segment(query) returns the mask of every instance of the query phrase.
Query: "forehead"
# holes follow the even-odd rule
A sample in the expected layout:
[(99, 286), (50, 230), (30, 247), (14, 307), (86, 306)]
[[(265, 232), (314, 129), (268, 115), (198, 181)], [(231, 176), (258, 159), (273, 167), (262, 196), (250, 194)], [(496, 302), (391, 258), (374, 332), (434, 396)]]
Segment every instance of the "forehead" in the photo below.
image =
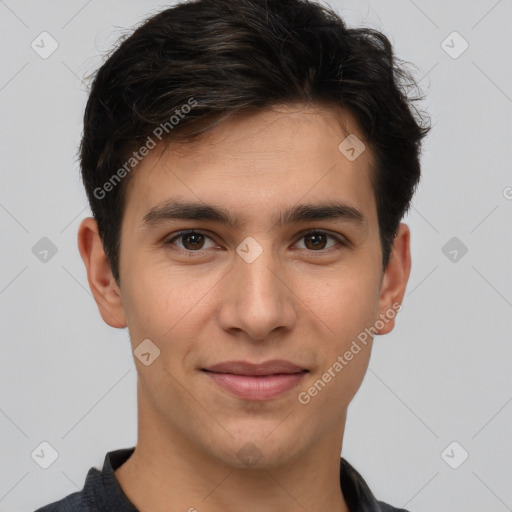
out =
[(307, 202), (338, 200), (366, 212), (366, 217), (372, 217), (375, 207), (370, 179), (373, 157), (367, 145), (356, 159), (348, 158), (354, 154), (346, 151), (355, 140), (365, 140), (353, 116), (349, 113), (326, 107), (303, 107), (286, 105), (267, 111), (239, 114), (227, 118), (205, 134), (186, 143), (171, 142), (166, 145), (162, 143), (149, 153), (133, 172), (128, 186), (125, 212), (131, 212), (132, 221), (141, 221), (149, 209), (174, 197), (191, 199), (236, 210), (237, 216), (243, 218), (255, 214), (261, 216), (269, 207)]

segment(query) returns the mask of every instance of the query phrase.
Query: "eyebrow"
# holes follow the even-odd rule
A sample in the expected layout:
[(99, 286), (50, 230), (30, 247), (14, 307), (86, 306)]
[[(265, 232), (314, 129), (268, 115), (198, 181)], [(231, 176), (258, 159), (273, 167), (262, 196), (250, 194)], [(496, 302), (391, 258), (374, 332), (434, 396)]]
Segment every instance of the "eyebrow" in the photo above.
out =
[[(192, 220), (217, 222), (226, 225), (231, 228), (237, 228), (246, 223), (226, 208), (196, 202), (173, 200), (169, 200), (153, 207), (145, 214), (142, 221), (144, 227), (152, 227), (170, 220)], [(321, 203), (313, 203), (295, 205), (272, 217), (273, 223), (279, 226), (303, 222), (320, 220), (329, 221), (341, 221), (348, 222), (361, 227), (367, 223), (367, 219), (359, 209), (339, 201), (328, 201)]]

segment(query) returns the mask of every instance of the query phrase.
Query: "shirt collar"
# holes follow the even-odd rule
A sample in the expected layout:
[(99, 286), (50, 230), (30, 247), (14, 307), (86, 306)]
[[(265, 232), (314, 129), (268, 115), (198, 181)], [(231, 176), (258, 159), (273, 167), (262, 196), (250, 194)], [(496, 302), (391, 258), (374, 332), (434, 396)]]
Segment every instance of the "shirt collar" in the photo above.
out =
[[(100, 510), (115, 510), (119, 512), (139, 512), (125, 494), (116, 477), (114, 471), (127, 461), (134, 451), (135, 447), (111, 451), (106, 454), (101, 474), (96, 468), (91, 468), (87, 476), (84, 491), (90, 490), (94, 497)], [(344, 459), (340, 457), (340, 485), (346, 502), (350, 512), (379, 512), (381, 509), (378, 502), (361, 475)]]

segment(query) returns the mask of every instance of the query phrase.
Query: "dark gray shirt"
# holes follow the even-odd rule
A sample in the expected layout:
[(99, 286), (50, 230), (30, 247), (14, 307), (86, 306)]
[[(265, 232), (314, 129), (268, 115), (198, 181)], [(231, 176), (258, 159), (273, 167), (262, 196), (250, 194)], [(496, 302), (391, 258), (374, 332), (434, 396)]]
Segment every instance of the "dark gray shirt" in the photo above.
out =
[[(102, 471), (93, 467), (88, 472), (83, 489), (49, 505), (40, 508), (35, 512), (139, 512), (127, 498), (117, 480), (114, 471), (126, 461), (134, 451), (135, 447), (111, 451), (106, 454)], [(397, 509), (376, 499), (362, 477), (345, 459), (340, 458), (340, 483), (343, 494), (349, 508), (350, 512), (408, 512), (403, 509)]]

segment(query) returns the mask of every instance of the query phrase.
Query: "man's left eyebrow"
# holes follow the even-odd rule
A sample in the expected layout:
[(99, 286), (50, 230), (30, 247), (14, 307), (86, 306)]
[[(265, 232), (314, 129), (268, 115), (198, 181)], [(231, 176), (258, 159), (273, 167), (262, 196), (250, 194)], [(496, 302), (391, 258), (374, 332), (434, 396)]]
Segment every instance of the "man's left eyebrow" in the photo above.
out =
[(355, 207), (339, 201), (330, 201), (320, 204), (302, 204), (296, 205), (282, 213), (275, 221), (279, 225), (321, 220), (334, 221), (340, 221), (347, 222), (362, 227), (367, 224), (367, 220), (363, 213)]
[[(226, 209), (221, 207), (200, 203), (187, 201), (169, 200), (150, 209), (144, 216), (142, 222), (145, 227), (153, 226), (169, 220), (187, 220), (210, 221), (221, 223), (233, 228), (239, 227), (246, 223)], [(283, 225), (319, 220), (347, 222), (361, 228), (367, 224), (367, 220), (363, 213), (355, 207), (339, 201), (330, 201), (322, 203), (313, 203), (295, 205), (277, 215), (272, 216), (272, 225), (279, 227)]]

